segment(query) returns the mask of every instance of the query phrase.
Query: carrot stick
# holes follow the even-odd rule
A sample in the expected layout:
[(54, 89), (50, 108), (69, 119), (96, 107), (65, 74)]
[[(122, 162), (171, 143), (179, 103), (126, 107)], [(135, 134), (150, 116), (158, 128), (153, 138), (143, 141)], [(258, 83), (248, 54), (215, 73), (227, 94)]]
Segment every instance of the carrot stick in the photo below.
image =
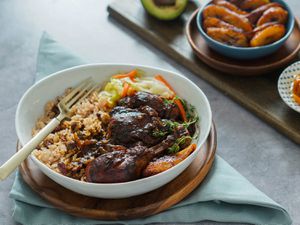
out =
[[(175, 99), (174, 101), (175, 103), (178, 107), (180, 111), (181, 116), (184, 122), (186, 122), (187, 121), (185, 109), (184, 108), (181, 101), (179, 99)], [(155, 76), (155, 79), (159, 80), (161, 82), (166, 86), (172, 91), (173, 91), (175, 95), (175, 91), (172, 87), (162, 76), (158, 74), (158, 75)]]
[(126, 77), (130, 78), (134, 83), (135, 79), (136, 74), (137, 76), (137, 72), (136, 70), (132, 70), (131, 72), (124, 74), (119, 74), (112, 76), (112, 78), (119, 79), (126, 78)]
[(130, 86), (129, 85), (126, 81), (124, 84), (124, 85), (121, 96), (122, 98), (127, 96), (127, 92), (128, 92)]
[(175, 99), (174, 102), (177, 106), (178, 107), (182, 118), (185, 123), (187, 120), (186, 113), (184, 108), (180, 99)]
[(172, 87), (162, 76), (158, 74), (158, 76), (157, 74), (154, 78), (161, 82), (166, 86), (172, 91), (175, 93), (175, 91)]

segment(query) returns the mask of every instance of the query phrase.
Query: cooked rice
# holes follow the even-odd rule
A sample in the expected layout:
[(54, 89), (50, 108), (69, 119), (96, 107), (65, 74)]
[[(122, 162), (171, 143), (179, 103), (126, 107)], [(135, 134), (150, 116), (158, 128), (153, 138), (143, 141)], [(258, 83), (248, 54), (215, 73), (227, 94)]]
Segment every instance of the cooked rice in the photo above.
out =
[[(103, 124), (107, 124), (110, 115), (104, 111), (97, 93), (95, 92), (72, 108), (69, 117), (61, 122), (59, 126), (50, 134), (43, 141), (34, 151), (34, 155), (42, 162), (54, 171), (79, 180), (85, 180), (85, 168), (87, 163), (94, 159), (93, 154), (86, 157), (79, 156), (80, 153), (75, 144), (79, 142), (93, 139), (94, 136), (105, 135), (105, 131), (102, 128)], [(54, 100), (47, 103), (45, 107), (45, 113), (36, 123), (36, 125), (32, 132), (33, 135), (37, 134), (45, 125), (59, 113), (57, 106), (58, 102), (72, 89), (67, 89), (64, 95), (59, 97)]]

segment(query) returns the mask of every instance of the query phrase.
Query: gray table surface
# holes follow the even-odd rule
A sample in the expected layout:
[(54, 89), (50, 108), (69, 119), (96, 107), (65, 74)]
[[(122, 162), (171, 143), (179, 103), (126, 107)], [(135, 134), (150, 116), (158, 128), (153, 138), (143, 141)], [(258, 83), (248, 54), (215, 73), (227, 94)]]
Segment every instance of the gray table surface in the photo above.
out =
[[(4, 162), (14, 153), (17, 139), (14, 124), (16, 107), (23, 93), (33, 84), (35, 71), (37, 50), (41, 34), (44, 29), (61, 43), (81, 56), (88, 62), (113, 62), (142, 64), (155, 66), (179, 72), (194, 81), (206, 94), (210, 100), (214, 119), (217, 125), (218, 139), (218, 154), (220, 155), (258, 188), (287, 209), (296, 225), (300, 225), (300, 147), (295, 144), (211, 86), (170, 59), (109, 17), (106, 8), (109, 0), (79, 0), (75, 1), (61, 0), (46, 0), (42, 1), (32, 0), (23, 1), (19, 0), (0, 0), (0, 89), (0, 164)], [(14, 174), (0, 184), (0, 225), (7, 225), (15, 224), (12, 218), (12, 202), (8, 195), (14, 179)], [(295, 10), (300, 6), (299, 0), (288, 0)], [(202, 222), (201, 224), (217, 224), (210, 222)], [(300, 16), (300, 11), (293, 10)]]

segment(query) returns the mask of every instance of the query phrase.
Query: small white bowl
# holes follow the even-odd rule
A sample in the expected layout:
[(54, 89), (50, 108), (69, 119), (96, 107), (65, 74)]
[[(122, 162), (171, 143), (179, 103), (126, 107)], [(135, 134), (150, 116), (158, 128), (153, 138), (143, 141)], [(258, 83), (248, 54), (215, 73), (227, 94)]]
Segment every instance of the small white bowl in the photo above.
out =
[(285, 69), (281, 74), (278, 81), (278, 91), (283, 101), (291, 108), (296, 111), (300, 113), (300, 105), (297, 103), (295, 101), (292, 95), (292, 85), (296, 75), (300, 74), (300, 61), (294, 63)]
[(31, 132), (37, 120), (43, 113), (46, 102), (53, 99), (57, 96), (62, 94), (66, 88), (70, 87), (75, 85), (84, 79), (91, 76), (96, 81), (104, 84), (114, 74), (124, 71), (129, 71), (137, 68), (143, 70), (147, 76), (153, 76), (157, 74), (162, 74), (174, 88), (180, 96), (196, 107), (195, 108), (200, 118), (199, 122), (200, 132), (199, 138), (195, 141), (197, 148), (189, 157), (169, 170), (153, 176), (129, 182), (103, 184), (83, 182), (62, 175), (52, 170), (42, 163), (32, 154), (31, 158), (41, 170), (45, 174), (59, 184), (71, 190), (84, 195), (102, 198), (124, 198), (142, 194), (158, 188), (171, 181), (188, 167), (199, 152), (201, 147), (207, 138), (211, 127), (212, 117), (210, 105), (204, 93), (192, 82), (183, 76), (173, 72), (151, 67), (136, 65), (114, 64), (91, 64), (70, 68), (53, 74), (43, 79), (31, 87), (23, 96), (18, 105), (16, 116), (16, 131), (21, 144), (24, 144), (31, 139)]

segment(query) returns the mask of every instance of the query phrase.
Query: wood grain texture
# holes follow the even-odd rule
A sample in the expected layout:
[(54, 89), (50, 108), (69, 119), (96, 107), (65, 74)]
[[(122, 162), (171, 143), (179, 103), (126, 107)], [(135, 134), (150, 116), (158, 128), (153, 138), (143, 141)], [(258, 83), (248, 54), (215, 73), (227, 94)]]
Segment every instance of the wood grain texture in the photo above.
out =
[(188, 41), (198, 58), (204, 62), (208, 65), (217, 70), (227, 73), (228, 75), (247, 76), (251, 76), (264, 75), (269, 72), (275, 71), (279, 68), (286, 65), (290, 62), (297, 57), (300, 47), (300, 35), (299, 20), (296, 20), (294, 29), (291, 35), (281, 48), (277, 51), (269, 56), (262, 59), (248, 60), (237, 60), (233, 59), (223, 56), (209, 48), (204, 39), (200, 34), (197, 27), (196, 22), (196, 17), (198, 10), (196, 10), (191, 16), (186, 25), (185, 31)]
[[(184, 14), (177, 20), (170, 22), (163, 22), (155, 19), (148, 15), (142, 7), (139, 1), (131, 0), (125, 0), (121, 1), (115, 1), (109, 5), (108, 10), (111, 16), (128, 28), (132, 30), (153, 45), (200, 77), (213, 85), (225, 94), (229, 96), (240, 104), (248, 109), (278, 130), (300, 145), (300, 114), (289, 108), (281, 99), (277, 90), (277, 83), (278, 77), (286, 65), (262, 76), (240, 77), (242, 76), (228, 76), (228, 74), (216, 70), (207, 65), (196, 57), (185, 36), (185, 26), (192, 13), (197, 9), (195, 5), (190, 3)], [(293, 61), (299, 60), (298, 55)], [(265, 60), (263, 57), (261, 60)]]
[(45, 199), (56, 207), (70, 214), (77, 216), (97, 219), (116, 220), (138, 218), (156, 214), (169, 208), (183, 199), (191, 193), (203, 180), (212, 166), (216, 151), (217, 141), (215, 126), (213, 125), (209, 136), (198, 155), (189, 167), (175, 179), (164, 186), (151, 192), (138, 196), (121, 199), (102, 199), (85, 196), (71, 191), (59, 185), (42, 173), (36, 165), (29, 158), (20, 165), (19, 170), (25, 182), (36, 192)]

